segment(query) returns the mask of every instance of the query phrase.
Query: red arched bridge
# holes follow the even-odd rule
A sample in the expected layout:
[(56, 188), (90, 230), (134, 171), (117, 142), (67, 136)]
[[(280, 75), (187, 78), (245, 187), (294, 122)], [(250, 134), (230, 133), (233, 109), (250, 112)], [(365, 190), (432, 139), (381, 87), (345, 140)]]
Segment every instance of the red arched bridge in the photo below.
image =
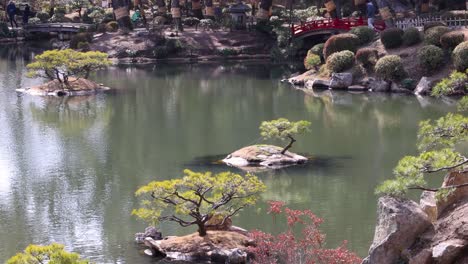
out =
[[(367, 19), (360, 17), (362, 18), (350, 18), (334, 19), (330, 18), (326, 19), (315, 20), (303, 23), (297, 25), (293, 25), (292, 30), (292, 34), (294, 38), (303, 38), (314, 35), (329, 34), (333, 34), (337, 32), (349, 31), (351, 28), (361, 26), (367, 26)], [(381, 20), (374, 20), (374, 26), (377, 31), (381, 31), (385, 29), (385, 22)]]

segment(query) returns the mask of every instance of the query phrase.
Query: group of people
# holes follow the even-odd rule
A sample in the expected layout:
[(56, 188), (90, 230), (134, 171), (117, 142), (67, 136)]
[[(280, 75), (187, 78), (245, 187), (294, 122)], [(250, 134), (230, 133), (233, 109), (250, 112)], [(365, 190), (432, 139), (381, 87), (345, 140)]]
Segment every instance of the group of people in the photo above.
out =
[[(10, 1), (6, 8), (6, 12), (8, 16), (8, 18), (12, 28), (15, 26), (18, 27), (15, 17), (18, 12), (18, 9), (13, 1)], [(22, 17), (23, 25), (28, 23), (29, 18), (31, 14), (30, 6), (27, 3), (22, 13)]]

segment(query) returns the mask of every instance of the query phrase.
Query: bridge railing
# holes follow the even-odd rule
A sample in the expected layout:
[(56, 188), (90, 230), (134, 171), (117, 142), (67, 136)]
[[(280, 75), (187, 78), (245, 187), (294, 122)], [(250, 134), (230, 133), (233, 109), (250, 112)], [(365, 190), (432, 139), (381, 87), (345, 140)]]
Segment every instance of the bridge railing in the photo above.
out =
[(461, 17), (452, 17), (430, 16), (424, 16), (426, 17), (422, 17), (408, 18), (404, 19), (395, 21), (395, 26), (399, 28), (404, 30), (411, 27), (424, 27), (424, 24), (431, 22), (444, 22), (448, 27), (453, 28), (459, 28), (468, 27), (468, 19)]
[[(330, 18), (324, 19), (314, 20), (299, 24), (293, 26), (291, 30), (294, 37), (297, 37), (314, 31), (331, 30), (343, 31), (347, 31), (354, 27), (363, 26), (367, 26), (367, 19), (361, 17), (359, 18), (350, 18), (334, 19)], [(385, 29), (385, 23), (382, 21), (376, 20), (374, 24), (375, 28), (380, 31)]]

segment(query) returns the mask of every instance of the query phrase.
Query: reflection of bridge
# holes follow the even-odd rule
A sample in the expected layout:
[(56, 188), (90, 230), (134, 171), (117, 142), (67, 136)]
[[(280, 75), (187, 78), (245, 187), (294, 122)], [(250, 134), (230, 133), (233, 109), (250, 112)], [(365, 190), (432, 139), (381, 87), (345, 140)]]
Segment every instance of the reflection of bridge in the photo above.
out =
[(76, 23), (46, 23), (42, 24), (28, 24), (24, 26), (24, 31), (28, 33), (36, 33), (40, 32), (49, 33), (68, 33), (68, 34), (72, 33), (76, 33), (80, 31), (80, 29), (87, 29), (91, 26), (90, 24)]
[[(292, 34), (294, 38), (303, 38), (314, 35), (333, 34), (337, 32), (349, 31), (351, 28), (359, 26), (367, 26), (367, 19), (361, 18), (352, 18), (334, 19), (330, 18), (326, 19), (315, 20), (299, 24), (292, 27)], [(385, 25), (384, 21), (379, 20), (375, 20), (374, 27), (375, 25), (376, 30), (381, 31), (385, 29)]]

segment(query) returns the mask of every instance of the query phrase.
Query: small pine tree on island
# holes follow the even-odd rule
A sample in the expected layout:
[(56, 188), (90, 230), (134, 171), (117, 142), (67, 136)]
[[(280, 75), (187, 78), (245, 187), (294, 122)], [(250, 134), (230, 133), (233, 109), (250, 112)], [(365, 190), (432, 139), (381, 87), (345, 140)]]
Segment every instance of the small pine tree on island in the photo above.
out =
[(261, 136), (265, 139), (272, 139), (289, 140), (289, 143), (282, 149), (281, 154), (285, 154), (287, 150), (291, 148), (293, 144), (297, 141), (294, 136), (303, 134), (309, 132), (310, 122), (303, 120), (295, 122), (292, 122), (284, 118), (280, 118), (275, 120), (267, 121), (262, 122), (261, 126), (259, 127)]

